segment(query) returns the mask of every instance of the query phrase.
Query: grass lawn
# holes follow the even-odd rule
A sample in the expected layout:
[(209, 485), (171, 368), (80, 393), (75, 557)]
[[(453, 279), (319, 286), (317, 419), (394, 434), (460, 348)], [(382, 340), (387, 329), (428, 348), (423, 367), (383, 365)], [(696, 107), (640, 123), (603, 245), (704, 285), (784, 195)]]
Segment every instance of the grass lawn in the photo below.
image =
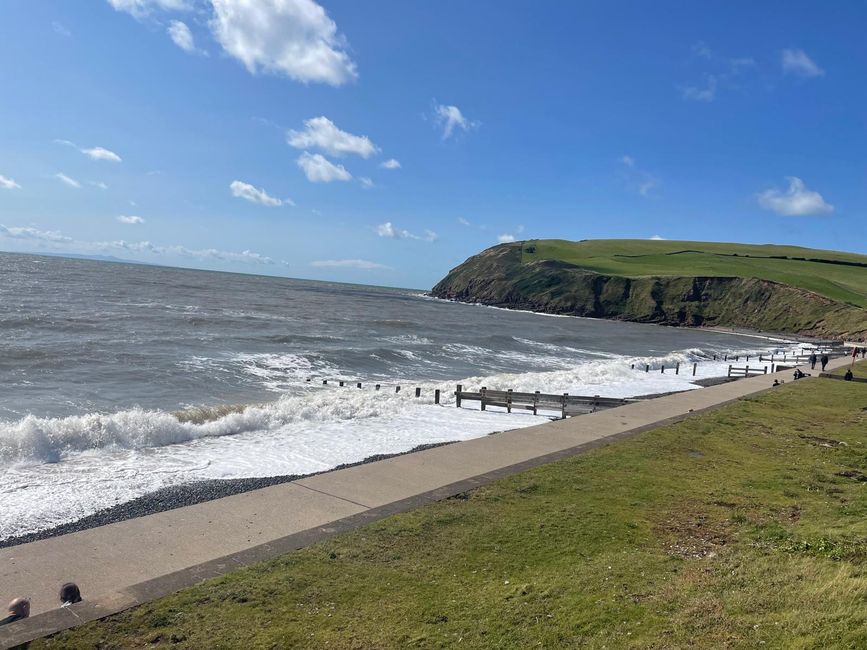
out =
[(867, 385), (814, 379), (788, 383), (761, 395), (585, 454), (508, 478), (460, 496), (391, 518), (135, 609), (31, 645), (31, 650), (50, 648), (180, 647), (185, 648), (683, 648), (865, 648), (867, 637)]
[[(853, 371), (853, 376), (857, 378), (863, 378), (867, 379), (867, 362), (863, 361), (857, 361), (852, 369)], [(840, 368), (833, 372), (833, 374), (841, 376), (845, 375), (847, 369), (849, 369), (849, 365), (845, 367)]]
[[(593, 240), (578, 242), (559, 240), (533, 240), (524, 245), (523, 262), (539, 259), (554, 259), (569, 262), (598, 273), (630, 277), (653, 276), (727, 276), (747, 278), (757, 277), (809, 290), (837, 301), (867, 308), (867, 256), (855, 254), (787, 246), (674, 241), (630, 240)], [(526, 253), (527, 246), (535, 246), (535, 253)], [(828, 262), (846, 262), (865, 266), (838, 264)]]

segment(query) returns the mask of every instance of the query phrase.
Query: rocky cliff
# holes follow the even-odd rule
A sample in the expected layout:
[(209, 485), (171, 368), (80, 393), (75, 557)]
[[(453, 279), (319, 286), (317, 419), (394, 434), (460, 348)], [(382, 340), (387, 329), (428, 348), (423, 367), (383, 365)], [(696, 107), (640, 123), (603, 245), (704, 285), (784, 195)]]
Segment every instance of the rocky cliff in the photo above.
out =
[(433, 288), (432, 295), (446, 299), (541, 312), (681, 326), (719, 326), (788, 333), (819, 337), (867, 340), (867, 310), (851, 305), (837, 302), (806, 290), (758, 278), (684, 276), (678, 277), (624, 277), (599, 274), (562, 261), (540, 260), (521, 263), (521, 242), (496, 246), (474, 256), (453, 270)]

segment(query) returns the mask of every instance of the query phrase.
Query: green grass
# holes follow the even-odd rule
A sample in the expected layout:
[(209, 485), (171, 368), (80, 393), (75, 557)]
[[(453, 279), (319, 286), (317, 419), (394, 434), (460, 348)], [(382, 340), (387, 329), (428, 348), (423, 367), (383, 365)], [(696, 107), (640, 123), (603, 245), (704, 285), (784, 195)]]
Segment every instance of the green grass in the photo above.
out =
[(777, 387), (761, 395), (600, 449), (508, 478), (460, 496), (378, 522), (295, 553), (208, 582), (175, 595), (31, 645), (31, 650), (50, 648), (174, 647), (179, 648), (685, 648), (867, 648), (867, 483), (859, 480), (867, 471), (867, 385), (812, 379)]
[[(632, 240), (592, 240), (577, 242), (561, 240), (533, 240), (524, 245), (522, 258), (525, 263), (537, 259), (552, 259), (565, 261), (598, 273), (631, 277), (662, 276), (715, 276), (765, 279), (809, 290), (836, 301), (867, 307), (867, 256), (855, 254), (787, 246), (674, 241)], [(827, 262), (843, 262), (865, 266), (850, 266)], [(527, 246), (535, 246), (535, 253), (526, 253)]]
[[(867, 362), (859, 361), (861, 362), (856, 362), (853, 368), (853, 376), (857, 378), (863, 378), (867, 379)], [(851, 366), (845, 366), (847, 367), (840, 368), (833, 372), (832, 374), (841, 376), (845, 375), (846, 371)], [(859, 357), (860, 360), (860, 354)]]

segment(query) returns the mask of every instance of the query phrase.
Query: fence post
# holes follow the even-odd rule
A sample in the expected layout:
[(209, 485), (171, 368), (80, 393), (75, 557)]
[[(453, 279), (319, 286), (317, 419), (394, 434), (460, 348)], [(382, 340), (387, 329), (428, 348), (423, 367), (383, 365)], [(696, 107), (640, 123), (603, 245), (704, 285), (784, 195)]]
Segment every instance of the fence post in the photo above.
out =
[(746, 365), (745, 368), (745, 377), (749, 377), (749, 365)]
[(421, 393), (421, 389), (420, 387), (416, 387), (415, 392), (415, 396), (416, 398), (420, 397)]
[(635, 370), (634, 369), (635, 365), (634, 363), (632, 364), (631, 365), (631, 369)]
[(533, 401), (533, 415), (537, 415), (538, 400), (539, 400), (540, 391), (535, 391)]
[(565, 419), (566, 417), (566, 405), (568, 394), (569, 393), (564, 393), (561, 399), (562, 403), (562, 412), (561, 419)]
[(400, 385), (397, 385), (395, 391), (395, 393), (399, 393), (401, 388)]
[(482, 387), (480, 391), (481, 395), (481, 410), (484, 411), (486, 410), (486, 387)]
[(506, 401), (507, 405), (507, 412), (511, 414), (512, 406), (512, 395), (513, 389), (508, 389), (507, 392), (507, 397)]
[(664, 364), (661, 367), (661, 373), (664, 374), (665, 367)]
[(327, 379), (324, 379), (322, 382), (323, 385), (327, 385), (328, 381)]
[(380, 390), (381, 386), (380, 384), (376, 384), (375, 386), (375, 390), (378, 391)]
[(435, 389), (435, 404), (440, 404), (440, 389)]
[(339, 381), (339, 386), (342, 387), (344, 386), (344, 381)]
[(679, 374), (679, 370), (680, 362), (678, 362), (676, 363), (675, 374), (677, 375)]
[(728, 375), (726, 376), (731, 377), (732, 375), (732, 367), (730, 364), (728, 367)]
[(697, 362), (694, 362), (693, 364), (693, 368), (692, 375), (695, 376), (696, 374), (697, 366)]
[(462, 385), (458, 384), (456, 388), (455, 397), (456, 395), (456, 407), (459, 408), (461, 407), (461, 403), (462, 397), (461, 395), (462, 391)]
[(649, 372), (649, 364), (646, 364), (646, 367), (645, 372)]
[(362, 388), (362, 383), (360, 382), (357, 383), (357, 388), (360, 389)]
[(766, 366), (765, 365), (763, 370), (764, 370), (763, 374), (767, 374), (768, 370), (768, 367)]

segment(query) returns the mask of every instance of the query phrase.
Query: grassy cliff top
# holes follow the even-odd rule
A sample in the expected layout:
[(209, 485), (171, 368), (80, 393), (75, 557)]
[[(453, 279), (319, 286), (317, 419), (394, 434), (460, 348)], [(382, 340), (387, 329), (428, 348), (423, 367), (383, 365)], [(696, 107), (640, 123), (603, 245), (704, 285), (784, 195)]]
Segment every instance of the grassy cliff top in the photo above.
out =
[(808, 290), (833, 300), (867, 308), (867, 255), (787, 246), (657, 240), (586, 240), (577, 242), (562, 240), (531, 240), (521, 243), (523, 264), (538, 260), (556, 260), (566, 262), (597, 273), (629, 277), (664, 276), (703, 276), (759, 278)]

